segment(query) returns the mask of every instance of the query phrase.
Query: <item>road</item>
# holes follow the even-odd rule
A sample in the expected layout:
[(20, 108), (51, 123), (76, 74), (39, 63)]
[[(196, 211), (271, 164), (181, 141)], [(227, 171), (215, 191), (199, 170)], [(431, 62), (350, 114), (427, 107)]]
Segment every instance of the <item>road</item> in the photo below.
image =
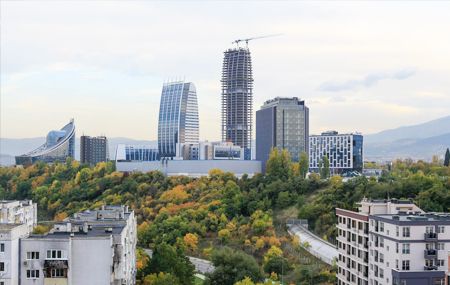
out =
[(338, 252), (335, 246), (332, 244), (323, 240), (309, 231), (303, 226), (299, 225), (288, 224), (288, 231), (291, 235), (296, 234), (299, 238), (301, 243), (308, 242), (309, 246), (306, 250), (327, 264), (332, 265), (335, 258), (336, 260), (338, 256)]
[[(187, 256), (192, 264), (195, 266), (195, 270), (200, 273), (203, 274), (209, 273), (213, 271), (214, 271), (214, 267), (211, 262), (207, 260), (201, 259), (195, 257)], [(153, 252), (152, 251), (151, 249), (144, 249), (145, 252), (151, 257)]]

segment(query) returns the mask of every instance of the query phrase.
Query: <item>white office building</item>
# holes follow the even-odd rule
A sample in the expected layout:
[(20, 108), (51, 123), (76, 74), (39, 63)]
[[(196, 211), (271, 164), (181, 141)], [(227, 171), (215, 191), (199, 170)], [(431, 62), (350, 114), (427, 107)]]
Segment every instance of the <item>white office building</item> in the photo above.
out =
[(32, 231), (37, 222), (37, 205), (30, 200), (24, 200), (20, 201), (16, 200), (4, 200), (0, 202), (0, 224), (26, 224), (28, 227), (30, 232)]
[(338, 271), (337, 276), (339, 285), (368, 285), (441, 285), (448, 284), (450, 239), (450, 214), (425, 213), (410, 201), (392, 200), (379, 200), (373, 201), (363, 200), (358, 212), (341, 209), (336, 209), (338, 220), (337, 228), (338, 232), (337, 243), (338, 253)]
[(107, 206), (100, 210), (88, 211), (76, 214), (71, 218), (55, 225), (49, 233), (44, 235), (32, 235), (21, 240), (20, 251), (20, 284), (47, 285), (69, 285), (126, 284), (135, 284), (136, 267), (135, 262), (136, 234), (136, 221), (133, 212), (124, 206)]
[(331, 174), (338, 174), (351, 171), (356, 171), (361, 173), (363, 169), (363, 137), (360, 133), (340, 134), (335, 131), (328, 131), (330, 132), (325, 132), (320, 135), (311, 135), (309, 138), (309, 153), (310, 171), (318, 172), (320, 165), (324, 158), (324, 156), (327, 156), (329, 161), (329, 166)]

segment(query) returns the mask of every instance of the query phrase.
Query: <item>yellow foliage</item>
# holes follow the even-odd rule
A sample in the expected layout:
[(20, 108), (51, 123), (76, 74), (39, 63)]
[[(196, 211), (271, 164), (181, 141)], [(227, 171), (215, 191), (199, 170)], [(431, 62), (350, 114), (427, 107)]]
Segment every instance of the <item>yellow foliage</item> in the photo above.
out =
[(198, 239), (197, 235), (191, 233), (187, 233), (183, 238), (183, 240), (187, 247), (193, 251), (197, 249)]
[(177, 185), (172, 189), (163, 193), (160, 198), (162, 200), (168, 202), (177, 203), (181, 203), (187, 200), (190, 196), (186, 191), (185, 187), (182, 185)]
[(255, 247), (258, 251), (259, 250), (265, 247), (265, 242), (263, 238), (260, 238), (256, 240)]
[(277, 246), (279, 247), (281, 246), (281, 242), (280, 241), (277, 237), (273, 236), (269, 237), (268, 241), (269, 245), (273, 246)]
[(279, 247), (275, 246), (271, 246), (269, 250), (268, 250), (264, 256), (264, 262), (266, 263), (271, 259), (275, 257), (281, 257), (283, 254), (282, 250)]
[(235, 283), (234, 285), (255, 285), (255, 284), (249, 277), (245, 277), (244, 279)]
[(42, 225), (38, 225), (36, 226), (35, 226), (33, 230), (33, 234), (44, 234), (48, 232), (49, 231), (49, 227)]
[(68, 217), (68, 216), (66, 212), (60, 212), (56, 214), (54, 218), (54, 221), (62, 221)]

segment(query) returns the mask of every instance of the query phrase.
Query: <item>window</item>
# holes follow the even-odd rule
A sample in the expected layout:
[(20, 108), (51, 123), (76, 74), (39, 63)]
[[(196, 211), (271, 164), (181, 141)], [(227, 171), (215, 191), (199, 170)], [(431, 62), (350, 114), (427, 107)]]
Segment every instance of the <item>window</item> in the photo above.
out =
[(443, 243), (438, 243), (437, 245), (437, 249), (440, 250), (445, 250), (445, 244)]
[(427, 226), (426, 229), (426, 233), (434, 233), (434, 227), (432, 226)]
[(27, 278), (32, 279), (40, 278), (39, 277), (39, 270), (28, 270), (26, 271), (27, 273)]
[(400, 227), (396, 226), (396, 235), (398, 238), (399, 234), (399, 228)]
[(47, 250), (47, 259), (62, 259), (63, 257), (63, 251), (61, 250)]
[(396, 260), (396, 269), (399, 269), (399, 260)]
[(50, 276), (52, 278), (65, 277), (65, 274), (64, 269), (51, 269)]
[(403, 260), (402, 263), (402, 270), (410, 270), (410, 261), (408, 260)]
[(437, 262), (437, 266), (444, 266), (445, 262), (443, 259), (438, 259)]
[(438, 226), (438, 231), (436, 232), (441, 233), (445, 233), (445, 226)]
[(384, 223), (382, 222), (380, 222), (380, 231), (383, 232), (384, 230)]
[(27, 252), (27, 259), (30, 260), (35, 259), (39, 259), (39, 252), (34, 252), (35, 251), (31, 252)]
[(404, 244), (402, 244), (402, 253), (405, 254), (410, 254), (410, 244), (408, 243)]
[(400, 244), (396, 243), (396, 253), (400, 252), (399, 251), (399, 245)]
[(410, 237), (410, 227), (403, 227), (403, 237)]
[(0, 243), (0, 252), (5, 252), (5, 244), (4, 243)]
[(4, 262), (0, 262), (0, 272), (4, 272), (5, 270), (5, 263)]

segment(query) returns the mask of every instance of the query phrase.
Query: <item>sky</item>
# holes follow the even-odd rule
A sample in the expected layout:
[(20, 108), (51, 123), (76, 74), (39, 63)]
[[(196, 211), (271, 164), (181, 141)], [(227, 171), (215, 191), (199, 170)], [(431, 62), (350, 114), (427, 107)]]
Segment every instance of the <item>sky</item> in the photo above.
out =
[(341, 132), (359, 131), (366, 134), (405, 125), (420, 123), (450, 114), (450, 1), (392, 1), (386, 2), (368, 1), (150, 1), (9, 1), (1, 0), (0, 74), (0, 138), (24, 138), (45, 136), (49, 130), (59, 129), (74, 117), (78, 135), (101, 135), (150, 140), (156, 140), (160, 96), (163, 82), (182, 79), (195, 84), (198, 95), (201, 139), (220, 140), (220, 81), (223, 53), (235, 39), (281, 33), (281, 36), (250, 41), (249, 46), (252, 54), (254, 81), (254, 112), (266, 101), (277, 96), (302, 98), (310, 109), (310, 132), (315, 134), (332, 129)]

